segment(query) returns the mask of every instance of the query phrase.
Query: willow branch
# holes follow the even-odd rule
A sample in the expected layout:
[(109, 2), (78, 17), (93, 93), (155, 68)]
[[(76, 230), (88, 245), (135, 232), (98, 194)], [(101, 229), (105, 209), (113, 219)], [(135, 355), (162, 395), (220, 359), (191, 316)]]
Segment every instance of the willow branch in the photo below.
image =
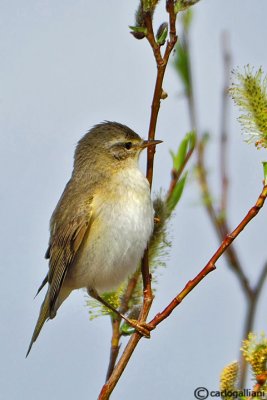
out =
[[(112, 373), (116, 363), (119, 354), (120, 346), (120, 341), (121, 337), (120, 328), (121, 318), (118, 316), (116, 316), (116, 319), (111, 318), (112, 324), (112, 336), (111, 341), (110, 356), (109, 363), (106, 376), (106, 381), (108, 380)], [(119, 311), (121, 314), (125, 314), (129, 309), (129, 303), (131, 299), (139, 278), (140, 272), (138, 269), (133, 276), (129, 280), (125, 291), (121, 299)]]
[[(227, 222), (225, 217), (221, 219), (219, 214), (218, 216), (213, 205), (211, 191), (207, 179), (207, 174), (204, 159), (204, 145), (201, 140), (198, 145), (198, 176), (202, 194), (203, 203), (205, 207), (209, 217), (212, 223), (216, 230), (219, 240), (223, 240), (223, 239), (229, 230)], [(248, 279), (242, 267), (234, 247), (232, 245), (226, 253), (226, 257), (229, 265), (237, 276), (240, 283), (245, 294), (247, 298), (251, 298), (253, 295), (253, 291), (251, 287)]]
[(103, 387), (98, 398), (98, 400), (105, 400), (109, 399), (110, 396), (128, 363), (129, 360), (138, 343), (141, 338), (140, 334), (136, 332), (131, 337), (126, 347), (111, 376), (104, 386)]
[(120, 347), (120, 340), (121, 336), (120, 331), (120, 326), (121, 318), (117, 317), (115, 318), (117, 319), (112, 319), (112, 335), (110, 352), (110, 356), (109, 363), (106, 376), (106, 382), (109, 379), (113, 371), (119, 353)]
[[(147, 31), (147, 39), (152, 48), (157, 66), (157, 74), (152, 103), (148, 135), (148, 139), (152, 141), (155, 137), (156, 127), (163, 89), (162, 86), (164, 77), (170, 54), (176, 44), (177, 38), (175, 27), (176, 16), (174, 12), (174, 0), (167, 0), (167, 11), (169, 12), (170, 28), (170, 32), (169, 39), (166, 46), (164, 57), (161, 56), (160, 45), (156, 43), (153, 28), (151, 14), (145, 14), (145, 20)], [(141, 269), (142, 273), (144, 290), (144, 295), (143, 306), (141, 311), (139, 320), (142, 322), (146, 321), (153, 300), (153, 296), (151, 286), (151, 279), (149, 270), (148, 251), (146, 251), (142, 261)], [(153, 169), (154, 163), (155, 147), (149, 146), (147, 150), (147, 163), (146, 176), (151, 188), (153, 177)]]
[(220, 162), (221, 184), (221, 204), (220, 206), (222, 219), (227, 209), (228, 187), (227, 161), (228, 139), (227, 131), (228, 103), (228, 96), (229, 80), (231, 64), (231, 54), (229, 48), (229, 39), (228, 35), (225, 31), (222, 37), (223, 54), (224, 76), (224, 83), (222, 93), (222, 101), (221, 122), (220, 145)]
[[(149, 323), (150, 328), (153, 329), (170, 315), (173, 311), (194, 288), (211, 272), (216, 269), (215, 264), (217, 261), (247, 225), (258, 213), (263, 206), (267, 196), (267, 185), (265, 185), (262, 190), (254, 206), (249, 211), (237, 227), (229, 234), (225, 238), (221, 245), (214, 254), (206, 265), (198, 275), (187, 283), (184, 288), (170, 303), (162, 312), (157, 314)], [(116, 384), (123, 372), (134, 350), (142, 336), (137, 332), (132, 335), (123, 353), (108, 382), (104, 385), (100, 394), (99, 399), (104, 400), (108, 399)]]
[[(151, 14), (147, 13), (144, 17), (147, 30), (147, 34), (146, 37), (153, 51), (157, 67), (157, 74), (153, 97), (151, 108), (150, 120), (148, 134), (148, 139), (152, 141), (155, 137), (156, 126), (163, 90), (162, 86), (166, 68), (171, 52), (175, 45), (177, 38), (175, 27), (176, 16), (174, 12), (174, 0), (167, 0), (167, 11), (169, 12), (170, 30), (169, 40), (166, 46), (164, 57), (161, 54), (160, 48), (155, 39), (152, 22)], [(125, 368), (134, 350), (142, 336), (136, 331), (131, 337), (121, 357), (101, 391), (98, 399), (103, 400), (108, 399), (110, 396)], [(139, 322), (145, 322), (152, 304), (153, 298), (151, 286), (151, 279), (149, 269), (148, 254), (148, 250), (146, 250), (142, 262), (141, 269), (144, 289), (143, 306), (139, 318)], [(152, 185), (155, 147), (149, 146), (147, 150), (147, 164), (146, 175), (151, 188)]]
[[(212, 224), (215, 228), (219, 240), (223, 240), (229, 230), (226, 218), (222, 218), (221, 212), (218, 214), (213, 205), (213, 198), (207, 177), (207, 172), (205, 164), (205, 156), (204, 158), (205, 145), (204, 138), (198, 140), (197, 151), (197, 156), (198, 178), (201, 190), (202, 200)], [(226, 253), (226, 257), (230, 266), (237, 277), (247, 298), (251, 298), (254, 295), (248, 279), (242, 267), (234, 247), (232, 245)], [(197, 119), (193, 85), (192, 72), (190, 57), (188, 57), (190, 89), (187, 94), (189, 110), (189, 114), (191, 125), (191, 129), (194, 129), (199, 135), (197, 124)], [(187, 53), (190, 54), (190, 48), (188, 36), (185, 32), (184, 35), (184, 46)]]
[(231, 244), (237, 237), (251, 220), (256, 216), (264, 204), (265, 200), (267, 196), (267, 185), (265, 185), (262, 191), (257, 200), (256, 204), (252, 207), (244, 218), (236, 228), (229, 234), (225, 238), (220, 246), (200, 273), (194, 278), (188, 282), (184, 288), (170, 303), (163, 311), (155, 316), (149, 323), (154, 329), (157, 325), (169, 316), (172, 312), (183, 300), (209, 273), (216, 269), (215, 264), (224, 252), (228, 249)]

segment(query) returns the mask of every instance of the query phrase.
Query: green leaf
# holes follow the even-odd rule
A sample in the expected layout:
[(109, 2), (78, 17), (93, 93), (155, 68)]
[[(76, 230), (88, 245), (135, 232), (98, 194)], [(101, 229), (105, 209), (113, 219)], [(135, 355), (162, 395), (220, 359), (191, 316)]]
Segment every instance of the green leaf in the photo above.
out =
[(183, 27), (186, 32), (188, 32), (191, 26), (191, 25), (193, 18), (193, 13), (191, 9), (189, 9), (183, 13), (182, 17), (182, 21)]
[(188, 173), (186, 172), (182, 178), (178, 181), (172, 193), (170, 199), (169, 197), (167, 206), (170, 213), (174, 210), (178, 203), (182, 195), (185, 185), (187, 178)]
[(189, 151), (191, 151), (194, 149), (196, 141), (196, 135), (195, 131), (188, 132), (180, 144), (178, 150), (176, 154), (171, 150), (170, 151), (173, 161), (173, 168), (177, 171), (181, 168)]
[(177, 0), (175, 4), (174, 10), (175, 12), (176, 13), (187, 10), (190, 7), (197, 3), (200, 0)]
[(263, 166), (264, 180), (264, 184), (267, 185), (267, 162), (262, 162)]
[(186, 156), (188, 144), (188, 142), (186, 138), (184, 138), (181, 143), (178, 149), (178, 151), (175, 158), (174, 167), (177, 170), (179, 170), (181, 166), (184, 162)]
[(197, 131), (193, 130), (189, 132), (188, 132), (186, 136), (186, 137), (188, 140), (188, 151), (192, 151), (194, 148), (196, 143), (197, 135), (196, 137), (196, 132)]
[(145, 36), (147, 33), (147, 29), (146, 27), (138, 26), (129, 26), (129, 28), (133, 31), (131, 32), (138, 33), (143, 33)]
[(190, 95), (192, 88), (191, 82), (190, 65), (190, 60), (188, 51), (187, 47), (185, 43), (181, 43), (181, 40), (177, 43), (176, 48), (174, 63), (174, 66), (184, 86), (185, 93), (188, 97)]

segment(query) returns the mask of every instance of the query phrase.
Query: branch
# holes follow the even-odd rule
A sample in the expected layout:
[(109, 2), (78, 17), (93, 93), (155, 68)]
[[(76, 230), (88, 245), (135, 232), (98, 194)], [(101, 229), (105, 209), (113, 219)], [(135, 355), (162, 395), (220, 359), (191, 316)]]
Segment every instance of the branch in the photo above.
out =
[(112, 335), (110, 353), (110, 358), (106, 376), (106, 380), (107, 382), (112, 373), (119, 353), (120, 345), (120, 336), (121, 338), (120, 330), (120, 326), (121, 318), (117, 317), (115, 318), (117, 319), (112, 320)]
[[(157, 74), (153, 97), (151, 108), (150, 122), (149, 124), (148, 139), (152, 141), (155, 137), (156, 126), (163, 90), (162, 86), (164, 77), (170, 54), (174, 47), (177, 40), (176, 30), (175, 27), (176, 15), (174, 11), (174, 0), (167, 0), (167, 11), (169, 12), (170, 30), (170, 35), (166, 47), (163, 59), (160, 50), (160, 46), (156, 43), (153, 30), (151, 14), (147, 13), (145, 16), (145, 20), (147, 31), (147, 39), (152, 48), (157, 66)], [(148, 255), (148, 251), (146, 251), (143, 258), (141, 268), (143, 280), (144, 292), (143, 306), (140, 315), (139, 321), (144, 322), (148, 315), (153, 300), (153, 296), (151, 286), (151, 279), (149, 270)], [(146, 175), (151, 188), (153, 177), (153, 169), (154, 163), (155, 147), (149, 146), (147, 150), (147, 164)]]
[[(263, 206), (267, 196), (267, 185), (265, 185), (255, 204), (240, 223), (234, 230), (233, 232), (226, 236), (223, 242), (206, 265), (194, 279), (188, 282), (184, 288), (171, 302), (162, 312), (157, 314), (149, 323), (150, 329), (154, 329), (157, 325), (167, 318), (172, 312), (195, 287), (211, 272), (216, 269), (215, 264), (221, 256), (247, 225), (258, 213)], [(119, 361), (107, 383), (103, 387), (98, 400), (107, 400), (116, 385), (126, 366), (134, 350), (142, 336), (137, 332), (132, 335), (132, 336), (127, 345), (120, 360)], [(265, 271), (264, 276), (267, 274)]]
[(220, 161), (221, 183), (221, 207), (220, 205), (221, 217), (223, 218), (227, 208), (228, 189), (227, 160), (228, 141), (227, 128), (228, 104), (228, 97), (229, 79), (231, 64), (231, 55), (229, 47), (229, 38), (227, 32), (224, 32), (222, 39), (223, 53), (224, 75), (224, 82), (222, 94), (222, 100), (221, 123), (220, 146)]
[[(225, 217), (221, 218), (222, 215), (217, 213), (212, 202), (213, 197), (208, 182), (204, 156), (205, 146), (204, 137), (198, 141), (197, 150), (197, 156), (198, 178), (202, 194), (203, 203), (207, 211), (209, 217), (216, 230), (219, 240), (223, 240), (229, 229)], [(191, 124), (191, 129), (192, 129), (199, 133), (197, 125), (197, 116), (195, 103), (193, 82), (192, 75), (191, 61), (189, 56), (190, 52), (190, 46), (188, 34), (184, 32), (183, 42), (185, 50), (188, 55), (188, 70), (190, 86), (190, 90), (187, 94), (189, 109), (189, 116)], [(226, 255), (229, 265), (237, 276), (247, 299), (254, 295), (248, 279), (242, 267), (234, 247), (232, 245), (227, 251)]]
[(227, 250), (230, 245), (242, 231), (246, 226), (258, 213), (262, 207), (264, 203), (267, 196), (267, 185), (265, 185), (255, 205), (252, 207), (244, 218), (232, 233), (228, 234), (220, 246), (206, 265), (198, 275), (192, 280), (188, 282), (184, 288), (171, 302), (163, 311), (155, 316), (149, 323), (154, 329), (157, 325), (169, 316), (172, 312), (195, 287), (211, 272), (216, 269), (215, 264), (222, 254)]
[(103, 387), (98, 398), (98, 400), (105, 400), (109, 399), (110, 396), (115, 387), (123, 372), (128, 363), (129, 360), (134, 350), (138, 343), (141, 338), (140, 334), (136, 332), (131, 337), (124, 351), (113, 372), (110, 378)]
[[(120, 340), (121, 336), (120, 329), (121, 318), (117, 316), (115, 320), (111, 318), (112, 324), (112, 335), (110, 352), (110, 356), (108, 368), (106, 376), (106, 381), (108, 380), (112, 373), (116, 363), (120, 348)], [(121, 303), (119, 311), (121, 314), (125, 314), (129, 309), (129, 302), (131, 298), (137, 284), (140, 273), (140, 270), (137, 270), (133, 276), (129, 279), (128, 284), (124, 293), (121, 299)]]
[[(162, 57), (159, 44), (156, 42), (153, 29), (152, 21), (152, 17), (150, 13), (146, 13), (144, 16), (145, 23), (147, 31), (146, 37), (153, 51), (157, 66), (157, 74), (153, 97), (152, 103), (148, 135), (148, 140), (153, 140), (155, 137), (156, 126), (163, 90), (162, 86), (166, 68), (168, 63), (169, 57), (174, 47), (177, 40), (176, 29), (175, 27), (176, 15), (174, 11), (174, 0), (167, 0), (167, 10), (169, 14), (169, 19), (170, 29), (169, 40), (166, 46), (164, 57)], [(110, 376), (108, 380), (102, 389), (99, 396), (99, 400), (108, 399), (125, 368), (134, 350), (142, 336), (136, 332), (131, 337), (121, 357)], [(149, 269), (148, 254), (148, 250), (146, 250), (142, 261), (141, 270), (142, 273), (144, 293), (142, 310), (140, 311), (139, 321), (141, 323), (145, 322), (152, 304), (153, 298), (151, 286), (151, 279)], [(155, 147), (149, 146), (147, 150), (147, 161), (146, 176), (151, 188), (153, 177), (153, 171)], [(111, 355), (111, 362), (112, 364), (116, 356)]]
[[(216, 230), (218, 236), (220, 240), (224, 240), (223, 239), (229, 230), (226, 218), (221, 218), (216, 212), (212, 202), (212, 197), (211, 193), (207, 179), (207, 174), (204, 162), (204, 146), (202, 141), (200, 141), (198, 147), (198, 166), (199, 180), (202, 193), (202, 199), (211, 221)], [(230, 266), (235, 274), (236, 274), (244, 292), (247, 298), (251, 298), (253, 295), (253, 291), (250, 286), (249, 281), (242, 267), (234, 247), (230, 247), (226, 253), (226, 257)]]

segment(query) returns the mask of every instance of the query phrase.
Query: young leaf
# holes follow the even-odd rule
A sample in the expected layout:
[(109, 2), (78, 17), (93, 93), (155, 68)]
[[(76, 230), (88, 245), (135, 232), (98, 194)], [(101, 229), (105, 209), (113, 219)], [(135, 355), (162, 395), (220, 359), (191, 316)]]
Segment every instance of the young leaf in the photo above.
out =
[(175, 13), (176, 13), (187, 10), (190, 7), (197, 3), (200, 0), (177, 0), (174, 7)]
[(178, 203), (182, 195), (185, 185), (188, 173), (186, 172), (182, 178), (178, 181), (170, 197), (169, 197), (167, 205), (169, 213), (170, 213), (174, 210)]
[(176, 48), (174, 63), (174, 66), (184, 86), (184, 90), (186, 95), (189, 96), (191, 92), (191, 86), (192, 88), (191, 82), (189, 54), (185, 44), (183, 44), (181, 40), (177, 43)]
[(262, 162), (263, 166), (264, 178), (264, 183), (266, 186), (267, 182), (267, 162)]
[(176, 154), (171, 150), (170, 153), (172, 157), (173, 161), (173, 167), (177, 172), (181, 168), (189, 151), (191, 151), (194, 149), (196, 140), (196, 136), (195, 131), (188, 132), (180, 144), (178, 150)]

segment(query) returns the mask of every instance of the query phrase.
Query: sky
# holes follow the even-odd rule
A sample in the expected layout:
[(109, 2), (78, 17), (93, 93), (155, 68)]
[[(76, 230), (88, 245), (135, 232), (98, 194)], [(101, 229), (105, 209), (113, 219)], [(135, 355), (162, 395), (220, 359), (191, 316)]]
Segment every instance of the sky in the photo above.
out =
[[(145, 40), (137, 41), (130, 35), (128, 26), (133, 24), (137, 1), (118, 1), (92, 2), (83, 0), (56, 2), (51, 0), (1, 1), (0, 5), (0, 107), (1, 223), (0, 227), (1, 255), (0, 310), (1, 328), (0, 398), (11, 400), (96, 398), (103, 384), (108, 362), (111, 330), (108, 318), (89, 319), (85, 293), (81, 291), (72, 294), (59, 311), (56, 318), (46, 324), (29, 357), (25, 356), (42, 300), (43, 293), (33, 298), (47, 271), (47, 263), (44, 258), (49, 236), (48, 229), (49, 219), (71, 173), (74, 148), (79, 138), (94, 125), (104, 120), (112, 120), (126, 124), (146, 138), (156, 70), (151, 50)], [(144, 398), (193, 398), (193, 391), (201, 385), (213, 391), (218, 389), (220, 372), (225, 365), (238, 358), (245, 314), (245, 300), (237, 281), (223, 258), (217, 262), (217, 270), (208, 276), (186, 299), (166, 321), (153, 331), (151, 340), (141, 341), (112, 396), (114, 400)], [(221, 39), (223, 31), (229, 31), (234, 67), (250, 64), (267, 71), (266, 36), (267, 1), (237, 0), (201, 0), (195, 8), (191, 37), (193, 69), (197, 103), (198, 123), (201, 132), (208, 131), (211, 136), (207, 157), (210, 182), (218, 199), (218, 152), (223, 74)], [(169, 228), (172, 247), (158, 281), (155, 300), (150, 313), (151, 317), (161, 310), (207, 262), (219, 244), (201, 203), (198, 188), (192, 176)], [(264, 152), (244, 143), (237, 119), (238, 114), (230, 99), (228, 168), (230, 172), (229, 217), (231, 229), (236, 226), (255, 202), (262, 187), (262, 161), (267, 158)], [(171, 165), (169, 150), (176, 148), (184, 134), (190, 130), (188, 112), (181, 85), (170, 64), (163, 87), (169, 96), (161, 105), (156, 136), (165, 142), (157, 148), (153, 194), (168, 188)], [(263, 209), (237, 240), (236, 247), (248, 276), (255, 283), (266, 258), (266, 224), (267, 210)], [(256, 333), (266, 329), (266, 292), (264, 288), (258, 307), (255, 328)], [(155, 16), (155, 26), (166, 20), (163, 2)], [(141, 157), (141, 169), (145, 169), (145, 157)]]

